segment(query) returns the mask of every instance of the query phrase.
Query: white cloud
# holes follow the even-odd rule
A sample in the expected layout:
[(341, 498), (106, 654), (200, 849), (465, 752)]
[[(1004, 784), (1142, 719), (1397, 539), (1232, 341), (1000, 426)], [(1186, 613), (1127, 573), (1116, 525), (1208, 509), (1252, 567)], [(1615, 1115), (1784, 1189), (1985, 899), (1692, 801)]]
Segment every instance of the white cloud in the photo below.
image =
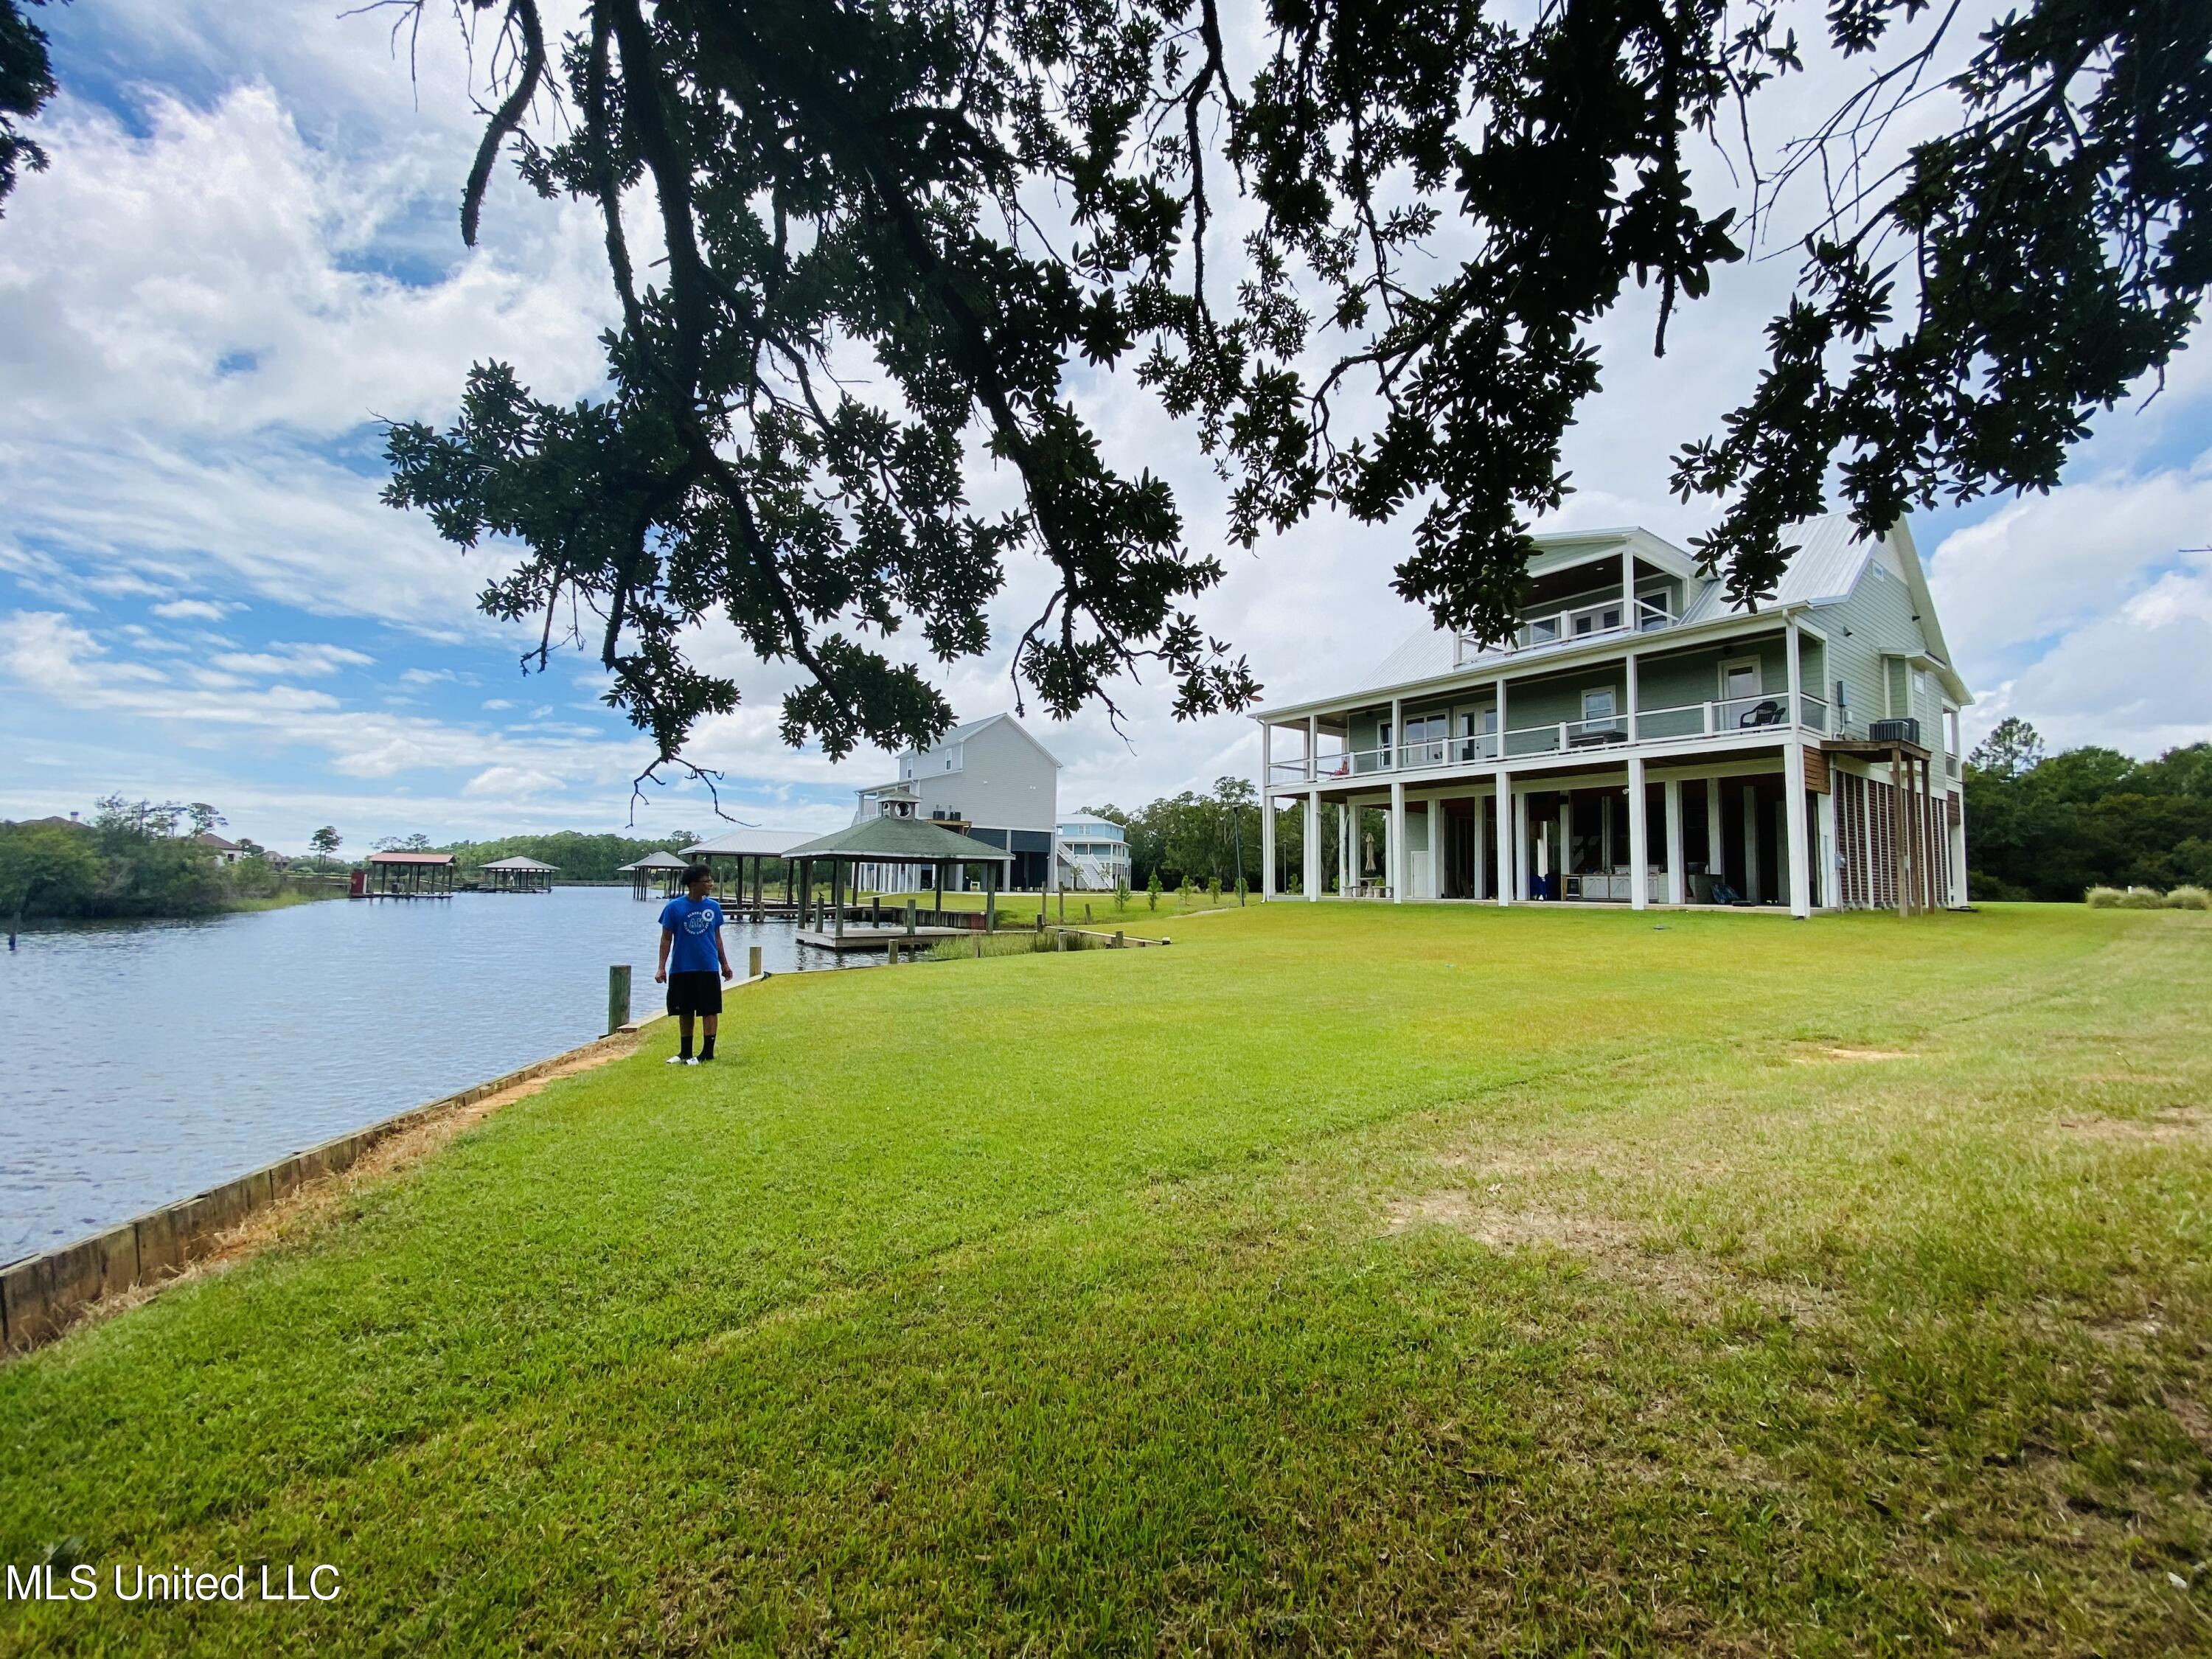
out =
[(211, 659), (216, 667), (231, 673), (267, 678), (326, 677), (347, 667), (369, 666), (374, 659), (368, 654), (349, 648), (319, 643), (276, 643), (256, 652), (219, 653)]
[(193, 619), (219, 622), (233, 611), (243, 607), (215, 601), (187, 599), (170, 601), (150, 607), (153, 614), (173, 620)]

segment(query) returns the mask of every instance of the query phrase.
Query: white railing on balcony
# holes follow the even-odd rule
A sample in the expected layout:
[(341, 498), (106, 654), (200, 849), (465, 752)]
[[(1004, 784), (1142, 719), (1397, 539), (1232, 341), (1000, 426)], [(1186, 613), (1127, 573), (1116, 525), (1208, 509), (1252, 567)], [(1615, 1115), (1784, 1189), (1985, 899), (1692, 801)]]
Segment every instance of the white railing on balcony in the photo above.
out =
[(1622, 623), (1622, 603), (1617, 599), (1525, 617), (1504, 646), (1488, 645), (1471, 636), (1461, 635), (1455, 641), (1455, 659), (1457, 665), (1488, 653), (1507, 654), (1606, 638), (1631, 632), (1647, 633), (1671, 626), (1678, 620), (1663, 598), (1638, 598), (1634, 605), (1635, 628), (1632, 630)]
[[(1792, 727), (1826, 734), (1829, 730), (1829, 704), (1818, 696), (1777, 690), (1686, 705), (1510, 728), (1502, 737), (1503, 757), (1508, 760), (1547, 754), (1579, 754), (1625, 745), (1776, 732)], [(1273, 763), (1271, 782), (1289, 785), (1495, 763), (1501, 756), (1501, 734), (1488, 733), (1324, 754), (1313, 763), (1304, 758)]]

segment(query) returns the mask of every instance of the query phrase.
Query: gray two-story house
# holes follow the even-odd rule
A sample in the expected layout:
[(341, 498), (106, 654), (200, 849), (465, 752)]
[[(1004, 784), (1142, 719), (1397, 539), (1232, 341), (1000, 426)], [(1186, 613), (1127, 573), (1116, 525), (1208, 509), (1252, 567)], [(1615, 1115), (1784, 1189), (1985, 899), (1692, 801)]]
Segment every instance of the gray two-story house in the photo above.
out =
[[(1831, 516), (1792, 527), (1793, 554), (1776, 593), (1753, 611), (1735, 607), (1690, 553), (1638, 527), (1538, 537), (1518, 629), (1504, 645), (1487, 645), (1429, 626), (1419, 629), (1356, 688), (1262, 714), (1263, 882), (1271, 896), (1294, 885), (1304, 897), (1774, 906), (1802, 916), (1823, 908), (1951, 907), (1965, 902), (1965, 833), (1960, 794), (1958, 712), (1972, 701), (1949, 657), (1917, 550), (1905, 525), (1863, 540), (1846, 517)], [(1276, 813), (1289, 805), (1305, 812), (1302, 869), (1277, 870)]]
[[(1012, 854), (1010, 886), (1018, 890), (1049, 890), (1056, 885), (1057, 775), (1060, 763), (1010, 714), (1002, 713), (955, 726), (933, 744), (908, 750), (899, 757), (897, 780), (859, 789), (855, 823), (882, 815), (932, 819)], [(856, 872), (858, 886), (896, 885), (898, 872)]]

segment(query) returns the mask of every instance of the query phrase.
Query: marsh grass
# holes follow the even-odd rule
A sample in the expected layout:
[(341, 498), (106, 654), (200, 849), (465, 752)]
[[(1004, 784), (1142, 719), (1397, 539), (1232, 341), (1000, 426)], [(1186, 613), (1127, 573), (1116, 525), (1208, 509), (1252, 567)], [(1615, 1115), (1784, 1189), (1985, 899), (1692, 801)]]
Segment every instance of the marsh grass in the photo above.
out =
[(1191, 918), (1174, 947), (902, 972), (781, 976), (733, 1000), (714, 1067), (663, 1067), (668, 1042), (507, 1108), (421, 1165), (301, 1218), (270, 1250), (0, 1370), (0, 1557), (20, 1564), (72, 1537), (89, 1561), (338, 1561), (347, 1591), (325, 1607), (0, 1607), (0, 1648), (70, 1651), (586, 1650), (2168, 1653), (2205, 1647), (2212, 1370), (2212, 1052), (2202, 1040), (2212, 920), (2006, 906), (1912, 921), (1274, 904)]

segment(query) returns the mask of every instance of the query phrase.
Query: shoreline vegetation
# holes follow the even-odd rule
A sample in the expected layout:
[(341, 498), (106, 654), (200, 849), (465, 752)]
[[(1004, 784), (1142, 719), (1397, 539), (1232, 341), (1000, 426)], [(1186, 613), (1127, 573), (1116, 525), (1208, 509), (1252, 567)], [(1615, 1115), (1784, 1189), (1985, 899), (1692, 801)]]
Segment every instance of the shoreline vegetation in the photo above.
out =
[[(2163, 1651), (2193, 1639), (2212, 1542), (2206, 1325), (2212, 1322), (2212, 1054), (2200, 1042), (2212, 917), (2048, 906), (1779, 927), (1735, 916), (1290, 904), (1190, 915), (1171, 950), (1018, 955), (912, 973), (776, 976), (749, 993), (714, 1066), (671, 1073), (672, 1032), (483, 1118), (427, 1158), (283, 1214), (261, 1248), (0, 1369), (0, 1556), (20, 1561), (319, 1559), (342, 1538), (346, 1594), (301, 1628), (252, 1607), (27, 1606), (1, 1647), (252, 1652), (408, 1643), (488, 1651), (532, 1629), (584, 1646), (1176, 1649), (1194, 1632), (1263, 1631), (1316, 1650), (1797, 1650), (1812, 1630), (1839, 1650)], [(884, 1044), (884, 1030), (1019, 1032), (1019, 1064), (996, 1042)]]
[(285, 869), (250, 842), (231, 843), (213, 834), (222, 817), (204, 803), (159, 805), (112, 796), (99, 802), (90, 821), (54, 818), (0, 824), (0, 921), (12, 936), (33, 921), (177, 920), (282, 907), (344, 894), (343, 878), (317, 870)]

